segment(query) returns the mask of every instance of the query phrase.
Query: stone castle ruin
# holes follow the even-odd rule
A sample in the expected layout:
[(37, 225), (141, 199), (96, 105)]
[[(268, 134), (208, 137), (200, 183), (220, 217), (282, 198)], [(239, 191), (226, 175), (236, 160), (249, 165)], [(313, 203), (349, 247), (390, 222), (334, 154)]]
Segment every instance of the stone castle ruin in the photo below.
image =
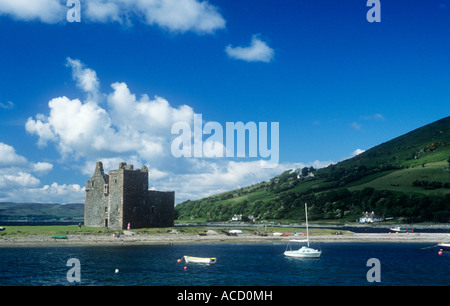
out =
[(145, 165), (140, 169), (133, 169), (133, 165), (128, 165), (124, 162), (120, 163), (118, 170), (111, 170), (107, 175), (103, 169), (103, 164), (99, 160), (96, 164), (95, 172), (92, 177), (86, 182), (85, 211), (85, 226), (98, 227), (106, 227), (112, 229), (126, 229), (129, 224), (131, 228), (160, 227), (169, 227), (174, 225), (174, 214), (175, 194), (172, 190), (168, 192), (148, 190), (148, 169)]

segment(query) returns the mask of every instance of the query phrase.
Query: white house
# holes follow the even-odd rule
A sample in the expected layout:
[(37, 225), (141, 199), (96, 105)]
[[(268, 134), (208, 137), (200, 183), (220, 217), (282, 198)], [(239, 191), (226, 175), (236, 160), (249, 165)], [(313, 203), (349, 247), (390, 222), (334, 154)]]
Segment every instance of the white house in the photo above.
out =
[(234, 215), (231, 220), (232, 221), (241, 221), (242, 219), (242, 214), (239, 215), (235, 214)]
[(368, 223), (379, 222), (384, 220), (383, 218), (375, 215), (373, 211), (371, 213), (367, 212), (363, 213), (361, 217), (360, 218), (360, 223), (363, 224)]

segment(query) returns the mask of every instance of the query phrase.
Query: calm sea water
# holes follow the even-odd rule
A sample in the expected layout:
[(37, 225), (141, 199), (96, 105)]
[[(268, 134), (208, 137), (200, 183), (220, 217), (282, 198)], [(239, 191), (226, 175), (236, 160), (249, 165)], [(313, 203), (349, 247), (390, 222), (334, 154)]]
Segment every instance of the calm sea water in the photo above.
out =
[[(450, 252), (439, 255), (437, 249), (425, 249), (433, 244), (427, 243), (322, 243), (311, 246), (320, 248), (323, 252), (321, 259), (304, 259), (288, 258), (283, 255), (286, 246), (282, 244), (252, 244), (139, 246), (75, 247), (12, 247), (0, 248), (0, 285), (30, 286), (77, 285), (101, 286), (105, 285), (194, 286), (262, 286), (351, 285), (374, 285), (367, 281), (366, 275), (373, 266), (367, 266), (368, 259), (377, 258), (380, 262), (381, 285), (431, 285), (446, 286), (450, 285)], [(176, 261), (184, 255), (217, 258), (217, 263), (213, 265), (185, 264)], [(77, 258), (80, 263), (80, 283), (68, 283), (67, 272), (73, 267), (65, 265), (70, 258)]]

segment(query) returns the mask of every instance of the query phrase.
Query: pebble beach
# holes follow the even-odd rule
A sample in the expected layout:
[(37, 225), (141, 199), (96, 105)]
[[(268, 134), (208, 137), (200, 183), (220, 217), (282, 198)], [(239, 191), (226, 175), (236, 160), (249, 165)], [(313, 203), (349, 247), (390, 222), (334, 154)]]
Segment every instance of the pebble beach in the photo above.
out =
[[(0, 237), (0, 247), (37, 246), (84, 246), (135, 245), (139, 244), (144, 245), (192, 244), (228, 244), (259, 243), (286, 243), (291, 239), (298, 239), (300, 238), (291, 236), (283, 237), (270, 235), (266, 236), (261, 236), (249, 234), (243, 234), (235, 236), (229, 236), (224, 234), (204, 235), (168, 234), (154, 235), (124, 235), (119, 238), (111, 235), (67, 235), (65, 239), (55, 239), (50, 236), (30, 235), (26, 237)], [(450, 241), (450, 234), (440, 233), (401, 233), (397, 234), (393, 233), (352, 233), (354, 234), (336, 235), (319, 235), (310, 237), (310, 243), (343, 242), (392, 242), (396, 243), (403, 242), (427, 242), (436, 244), (441, 242)]]

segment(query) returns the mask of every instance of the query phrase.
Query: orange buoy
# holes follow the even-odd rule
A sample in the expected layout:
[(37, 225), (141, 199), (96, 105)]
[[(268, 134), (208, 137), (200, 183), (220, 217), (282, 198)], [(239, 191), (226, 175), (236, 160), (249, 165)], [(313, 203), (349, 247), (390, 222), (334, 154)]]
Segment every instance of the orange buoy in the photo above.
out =
[(177, 262), (180, 263), (181, 261), (181, 259), (178, 259)]

